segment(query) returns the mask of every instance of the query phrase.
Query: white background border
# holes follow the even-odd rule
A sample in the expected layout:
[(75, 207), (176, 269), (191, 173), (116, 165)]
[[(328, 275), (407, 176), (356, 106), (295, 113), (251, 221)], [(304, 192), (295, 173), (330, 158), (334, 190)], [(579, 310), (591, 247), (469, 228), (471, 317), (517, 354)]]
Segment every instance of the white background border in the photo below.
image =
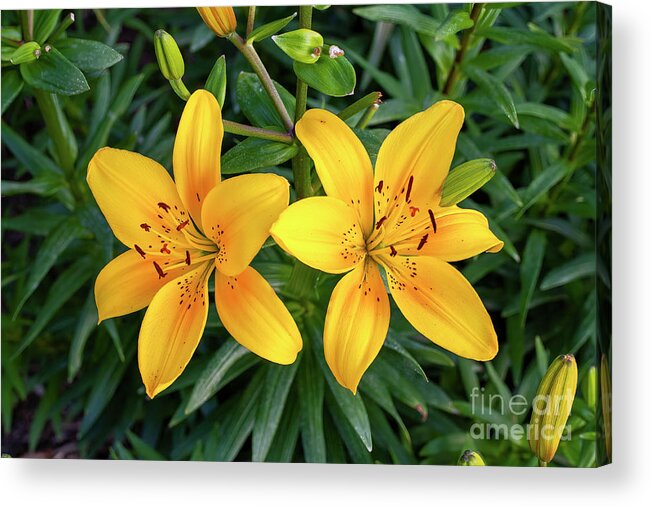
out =
[[(362, 504), (412, 506), (446, 505), (502, 506), (515, 504), (531, 506), (602, 505), (624, 506), (634, 503), (648, 506), (651, 499), (650, 397), (651, 333), (647, 318), (651, 315), (649, 240), (651, 233), (650, 200), (651, 176), (651, 112), (649, 107), (651, 47), (651, 3), (646, 0), (613, 0), (614, 145), (614, 268), (613, 279), (614, 319), (613, 358), (614, 464), (597, 470), (408, 466), (277, 465), (238, 463), (165, 463), (92, 461), (0, 460), (0, 502), (4, 505), (80, 505), (107, 506), (140, 504), (221, 505), (300, 505)], [(185, 0), (75, 1), (1, 1), (2, 8), (103, 7), (196, 5)], [(256, 5), (295, 3), (288, 1), (255, 1)], [(198, 0), (197, 4), (217, 4), (225, 2)], [(382, 3), (349, 0), (347, 4)]]

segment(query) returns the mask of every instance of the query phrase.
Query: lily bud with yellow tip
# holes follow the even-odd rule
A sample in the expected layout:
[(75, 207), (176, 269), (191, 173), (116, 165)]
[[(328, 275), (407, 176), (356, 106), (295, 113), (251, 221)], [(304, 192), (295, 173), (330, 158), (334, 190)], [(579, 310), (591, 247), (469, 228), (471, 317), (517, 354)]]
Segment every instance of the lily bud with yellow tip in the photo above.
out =
[(457, 463), (458, 466), (485, 466), (485, 462), (479, 453), (475, 451), (470, 450), (466, 450), (459, 459)]
[(197, 10), (205, 23), (214, 33), (220, 37), (227, 37), (231, 34), (236, 31), (237, 26), (237, 22), (234, 11), (232, 7), (197, 7)]
[(553, 458), (556, 452), (572, 407), (576, 391), (578, 375), (576, 361), (572, 354), (558, 356), (549, 367), (540, 384), (533, 402), (533, 410), (528, 435), (531, 450), (543, 464), (549, 463)]

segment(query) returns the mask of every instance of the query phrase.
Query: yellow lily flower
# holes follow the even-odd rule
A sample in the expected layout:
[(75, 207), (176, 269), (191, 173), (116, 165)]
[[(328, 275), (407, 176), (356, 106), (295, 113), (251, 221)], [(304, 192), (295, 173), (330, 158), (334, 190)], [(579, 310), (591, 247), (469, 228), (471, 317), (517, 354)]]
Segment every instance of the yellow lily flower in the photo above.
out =
[(237, 26), (236, 16), (232, 7), (196, 7), (197, 10), (204, 22), (214, 33), (220, 37), (227, 37), (236, 30)]
[(439, 205), (442, 190), (453, 156), (457, 137), (464, 119), (463, 107), (451, 101), (442, 101), (405, 121), (389, 134), (379, 150), (374, 174), (368, 154), (360, 141), (346, 124), (331, 112), (318, 109), (309, 110), (296, 125), (296, 133), (312, 159), (327, 196), (306, 198), (289, 206), (272, 227), (271, 234), (283, 249), (311, 267), (333, 274), (349, 272), (335, 286), (327, 310), (324, 333), (324, 351), (327, 362), (338, 382), (355, 393), (362, 376), (381, 349), (389, 327), (390, 305), (379, 267), (383, 268), (395, 303), (414, 328), (437, 344), (461, 356), (478, 360), (489, 360), (497, 354), (498, 342), (491, 320), (479, 297), (470, 284), (449, 262), (460, 261), (486, 251), (498, 252), (504, 244), (490, 232), (486, 218), (477, 211)]
[(289, 184), (284, 178), (271, 174), (240, 175), (220, 182), (220, 151), (224, 132), (219, 104), (211, 93), (201, 89), (190, 97), (182, 114), (173, 151), (174, 181), (160, 164), (137, 153), (110, 148), (99, 149), (89, 164), (87, 178), (90, 189), (116, 237), (130, 249), (113, 260), (99, 273), (95, 286), (95, 295), (100, 321), (134, 312), (147, 307), (138, 338), (138, 362), (146, 392), (152, 398), (170, 385), (183, 371), (199, 343), (208, 315), (208, 279), (215, 268), (215, 302), (220, 319), (227, 331), (241, 344), (261, 357), (280, 364), (292, 364), (302, 347), (301, 337), (293, 318), (267, 281), (249, 265), (269, 235), (270, 226), (289, 203)]

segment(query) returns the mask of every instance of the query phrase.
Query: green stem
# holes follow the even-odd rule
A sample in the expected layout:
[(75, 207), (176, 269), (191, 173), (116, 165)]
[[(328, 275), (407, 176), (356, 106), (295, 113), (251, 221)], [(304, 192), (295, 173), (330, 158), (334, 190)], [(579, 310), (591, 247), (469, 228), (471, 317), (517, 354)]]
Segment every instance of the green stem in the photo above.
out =
[(54, 41), (60, 36), (74, 23), (75, 19), (74, 13), (71, 12), (66, 15), (62, 21), (53, 33), (49, 36), (48, 41)]
[(32, 10), (21, 11), (20, 18), (23, 38), (26, 43), (34, 39), (34, 35), (33, 31), (34, 27), (34, 11)]
[(171, 86), (174, 91), (182, 100), (186, 101), (190, 98), (191, 94), (185, 85), (181, 78), (176, 80), (168, 80)]
[(247, 22), (246, 35), (248, 39), (249, 36), (254, 28), (255, 17), (256, 11), (256, 7), (254, 6), (250, 6), (249, 8)]
[[(299, 199), (311, 196), (313, 192), (312, 190), (310, 170), (310, 160), (305, 148), (301, 147), (300, 152), (292, 159), (292, 168), (294, 176), (294, 186)], [(298, 122), (306, 111), (307, 105), (307, 99), (308, 85), (299, 78), (297, 78), (296, 93), (296, 104), (294, 121)], [(310, 29), (312, 24), (312, 5), (299, 6), (299, 28), (304, 29)]]
[(52, 140), (55, 152), (57, 156), (58, 162), (68, 175), (72, 174), (74, 169), (74, 165), (78, 152), (78, 148), (75, 136), (62, 109), (57, 95), (40, 90), (34, 89), (34, 94), (38, 104), (39, 109), (42, 115), (49, 135)]
[(538, 462), (539, 466), (542, 467), (547, 467), (548, 463), (543, 461), (539, 459)]
[(455, 59), (451, 70), (447, 77), (443, 90), (443, 94), (450, 95), (458, 79), (461, 65), (468, 49), (472, 34), (473, 34), (480, 14), (485, 4), (483, 3), (475, 3), (471, 11), (470, 17), (473, 22), (473, 26), (463, 32), (460, 47), (455, 56)]
[(247, 60), (260, 79), (263, 86), (280, 116), (284, 125), (288, 132), (292, 132), (294, 125), (284, 104), (269, 74), (256, 51), (252, 45), (245, 42), (238, 34), (234, 32), (229, 36), (229, 40), (234, 44)]
[(379, 104), (371, 104), (360, 118), (355, 128), (361, 129), (365, 129), (379, 108)]
[(345, 121), (364, 110), (368, 108), (374, 104), (380, 104), (381, 102), (382, 92), (372, 92), (363, 97), (341, 111), (339, 112), (337, 116), (344, 121)]
[(224, 130), (229, 133), (242, 136), (259, 138), (289, 144), (293, 143), (295, 141), (290, 133), (278, 132), (272, 130), (255, 127), (228, 120), (223, 120)]

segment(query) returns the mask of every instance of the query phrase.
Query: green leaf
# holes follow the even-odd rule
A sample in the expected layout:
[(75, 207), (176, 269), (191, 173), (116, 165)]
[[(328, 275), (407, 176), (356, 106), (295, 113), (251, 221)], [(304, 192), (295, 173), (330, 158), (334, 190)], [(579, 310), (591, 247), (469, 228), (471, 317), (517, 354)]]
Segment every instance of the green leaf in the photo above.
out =
[(60, 9), (46, 9), (42, 10), (33, 10), (33, 32), (34, 38), (41, 46), (45, 43), (56, 27), (62, 10)]
[[(242, 110), (242, 112), (254, 126), (263, 127), (276, 126), (284, 129), (284, 125), (273, 104), (263, 87), (258, 77), (253, 73), (243, 72), (239, 74), (236, 85), (236, 99)], [(290, 117), (293, 117), (295, 112), (295, 97), (281, 85), (274, 81), (274, 85), (278, 91), (282, 101), (287, 109)]]
[(444, 21), (439, 25), (436, 31), (435, 40), (441, 41), (465, 29), (471, 28), (474, 24), (469, 15), (469, 12), (463, 9), (459, 9), (457, 10), (451, 11)]
[(433, 18), (422, 13), (415, 7), (411, 5), (378, 5), (358, 8), (352, 10), (357, 15), (371, 21), (393, 23), (405, 26), (420, 33), (433, 37), (439, 36), (439, 28), (440, 24)]
[(2, 115), (20, 93), (24, 85), (24, 83), (18, 71), (8, 70), (4, 70), (2, 74), (1, 85), (1, 113)]
[(297, 383), (300, 411), (300, 421), (302, 445), (305, 461), (309, 463), (326, 463), (326, 445), (324, 433), (323, 416), (324, 391), (325, 384), (323, 376), (318, 369), (317, 363), (311, 350), (305, 350), (299, 367)]
[(569, 75), (572, 81), (578, 90), (584, 102), (586, 102), (588, 98), (590, 89), (596, 85), (592, 82), (583, 66), (574, 58), (565, 53), (560, 53), (561, 60)]
[(99, 124), (97, 129), (87, 142), (87, 144), (77, 163), (77, 169), (85, 171), (91, 159), (97, 150), (107, 145), (109, 136), (116, 121), (122, 117), (127, 111), (133, 100), (135, 94), (144, 79), (144, 74), (138, 74), (128, 79), (123, 83), (115, 97), (110, 102), (110, 106), (107, 113)]
[(83, 257), (68, 268), (61, 274), (51, 286), (47, 296), (43, 305), (38, 311), (36, 319), (23, 338), (15, 354), (16, 357), (23, 352), (40, 334), (55, 314), (86, 282), (93, 274), (95, 270), (93, 257)]
[(72, 216), (59, 224), (44, 240), (37, 253), (29, 273), (21, 299), (15, 310), (14, 315), (18, 314), (27, 300), (38, 287), (42, 280), (54, 265), (60, 256), (74, 240), (89, 235), (88, 233), (79, 222), (76, 216)]
[(277, 431), (279, 427), (279, 423), (286, 403), (288, 394), (298, 367), (299, 359), (289, 366), (272, 364), (268, 365), (260, 402), (259, 402), (252, 435), (252, 461), (260, 462), (265, 460)]
[(63, 170), (58, 166), (49, 158), (38, 150), (25, 140), (7, 124), (3, 121), (1, 125), (1, 140), (31, 175), (35, 177), (50, 175), (59, 176), (63, 175)]
[(525, 324), (530, 302), (536, 288), (538, 279), (541, 269), (546, 247), (546, 235), (541, 231), (536, 230), (531, 233), (527, 241), (523, 254), (523, 259), (520, 268), (521, 291), (520, 302), (520, 324), (522, 328)]
[(452, 170), (448, 175), (444, 183), (442, 192), (441, 205), (445, 207), (454, 205), (460, 202), (480, 188), (494, 176), (496, 172), (496, 166), (494, 161), (490, 159), (476, 159), (464, 163)]
[(222, 174), (239, 174), (245, 172), (250, 172), (258, 169), (280, 165), (295, 156), (299, 150), (298, 146), (293, 144), (287, 144), (269, 140), (250, 137), (239, 143), (224, 154), (222, 158), (222, 162), (221, 170)]
[(68, 382), (72, 382), (82, 364), (85, 345), (90, 335), (97, 326), (98, 314), (92, 290), (80, 312), (70, 346), (68, 357)]
[(324, 55), (316, 62), (312, 64), (308, 64), (294, 61), (293, 67), (297, 77), (306, 83), (312, 88), (328, 96), (340, 97), (350, 95), (354, 93), (356, 82), (356, 76), (355, 71), (351, 63), (343, 56), (335, 58), (329, 58)]
[(518, 28), (496, 27), (478, 29), (475, 34), (480, 37), (485, 37), (489, 39), (509, 46), (522, 45), (526, 45), (545, 50), (555, 52), (574, 52), (580, 45), (582, 41), (573, 38), (556, 36), (542, 31), (532, 31)]
[(247, 349), (241, 346), (234, 340), (228, 339), (215, 353), (201, 374), (193, 389), (185, 409), (185, 414), (189, 414), (198, 408), (202, 405), (217, 392), (217, 387), (224, 376), (237, 360), (250, 353)]
[(81, 71), (55, 48), (51, 47), (49, 52), (44, 51), (39, 59), (33, 62), (21, 64), (20, 69), (23, 78), (27, 84), (34, 87), (45, 91), (62, 95), (74, 95), (86, 92), (90, 89), (85, 77)]
[(374, 80), (383, 88), (383, 90), (393, 97), (398, 98), (403, 98), (405, 94), (402, 85), (393, 75), (378, 69), (375, 65), (373, 65), (360, 55), (349, 48), (346, 48), (346, 54), (358, 65), (365, 71), (369, 73)]
[(532, 180), (528, 187), (521, 192), (523, 205), (519, 212), (519, 216), (523, 215), (525, 211), (538, 202), (542, 197), (546, 196), (548, 191), (566, 175), (568, 167), (562, 160), (548, 167), (541, 173), (537, 177)]
[(500, 109), (504, 112), (507, 117), (516, 128), (519, 128), (517, 112), (511, 94), (501, 80), (490, 74), (482, 70), (467, 64), (462, 66), (463, 72), (489, 97), (493, 100)]
[(260, 41), (280, 31), (296, 17), (297, 13), (296, 12), (289, 16), (263, 25), (253, 30), (247, 38), (247, 44), (251, 44), (256, 41)]
[(566, 263), (559, 266), (549, 271), (542, 281), (540, 287), (543, 291), (562, 286), (578, 279), (587, 277), (595, 274), (596, 261), (594, 253), (586, 253), (575, 258)]
[(133, 448), (134, 453), (137, 459), (143, 460), (166, 461), (165, 457), (132, 432), (133, 431), (127, 430), (126, 435)]
[(216, 451), (215, 459), (219, 461), (230, 461), (234, 460), (253, 428), (261, 393), (263, 389), (263, 384), (262, 376), (265, 370), (261, 368), (256, 373), (249, 384), (241, 395), (238, 395), (238, 403), (228, 411), (220, 427), (218, 445)]
[(268, 462), (281, 463), (289, 463), (294, 461), (294, 453), (298, 440), (301, 416), (299, 405), (294, 396), (290, 392), (279, 426), (283, 431), (277, 432), (266, 459)]
[(123, 59), (122, 55), (107, 45), (97, 41), (70, 37), (56, 43), (56, 47), (61, 53), (66, 58), (77, 67), (84, 72), (93, 73), (109, 68)]
[(227, 81), (226, 63), (225, 56), (223, 55), (218, 58), (213, 67), (205, 84), (205, 89), (211, 92), (215, 97), (222, 108), (224, 104), (225, 100)]
[(51, 415), (52, 408), (55, 404), (60, 396), (59, 389), (60, 383), (58, 378), (54, 379), (50, 378), (46, 385), (46, 389), (33, 415), (33, 418), (29, 429), (28, 440), (28, 449), (33, 452), (36, 448), (46, 423)]

